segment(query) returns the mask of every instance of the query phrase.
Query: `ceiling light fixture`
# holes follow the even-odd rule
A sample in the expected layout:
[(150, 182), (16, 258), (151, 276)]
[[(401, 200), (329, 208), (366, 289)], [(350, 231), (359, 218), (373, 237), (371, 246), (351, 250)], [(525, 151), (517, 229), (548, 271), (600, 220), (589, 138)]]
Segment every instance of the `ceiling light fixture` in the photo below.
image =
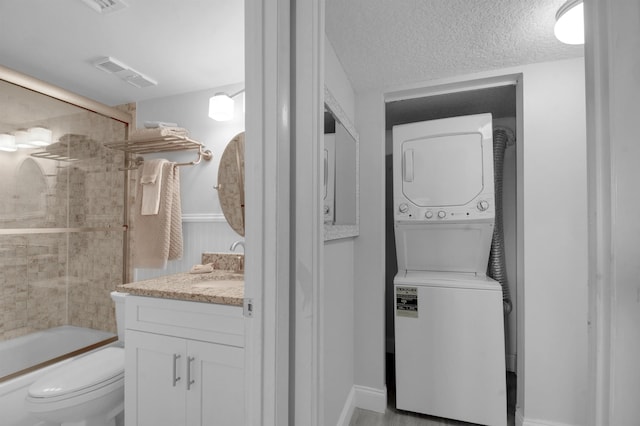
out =
[(244, 92), (245, 88), (233, 94), (229, 95), (223, 92), (216, 93), (209, 101), (209, 117), (217, 121), (228, 121), (234, 118), (234, 101), (232, 98)]
[(15, 136), (6, 133), (2, 133), (1, 135), (0, 133), (0, 151), (13, 152), (17, 150), (15, 138)]
[(16, 147), (21, 149), (34, 148), (34, 146), (29, 143), (29, 135), (27, 131), (25, 130), (17, 130), (13, 132), (15, 139)]
[(37, 126), (28, 129), (29, 144), (35, 147), (41, 147), (50, 145), (52, 142), (52, 131), (49, 129), (43, 127)]
[(566, 44), (584, 44), (584, 10), (583, 0), (567, 0), (560, 8), (556, 15), (556, 23), (554, 29), (555, 36), (560, 41)]

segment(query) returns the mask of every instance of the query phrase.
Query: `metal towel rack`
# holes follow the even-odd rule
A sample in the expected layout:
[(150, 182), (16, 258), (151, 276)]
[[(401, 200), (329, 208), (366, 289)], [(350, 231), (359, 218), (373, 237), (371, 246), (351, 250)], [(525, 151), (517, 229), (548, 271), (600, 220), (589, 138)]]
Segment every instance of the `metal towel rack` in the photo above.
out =
[[(199, 164), (203, 159), (208, 161), (214, 156), (210, 150), (206, 150), (202, 144), (185, 136), (172, 135), (168, 136), (157, 136), (146, 138), (139, 138), (131, 140), (123, 140), (103, 143), (105, 147), (122, 151), (133, 154), (142, 154), (194, 150), (198, 150), (198, 158), (192, 161), (183, 163), (176, 163), (176, 166), (190, 166)], [(134, 159), (129, 161), (129, 166), (119, 170), (136, 170), (144, 161), (143, 157), (139, 156)]]

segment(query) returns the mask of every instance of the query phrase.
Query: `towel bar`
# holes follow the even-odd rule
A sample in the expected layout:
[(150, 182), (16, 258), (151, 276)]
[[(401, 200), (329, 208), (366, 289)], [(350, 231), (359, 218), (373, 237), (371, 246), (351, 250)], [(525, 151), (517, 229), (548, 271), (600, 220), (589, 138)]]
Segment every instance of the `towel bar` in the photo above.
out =
[[(104, 143), (104, 146), (113, 149), (123, 151), (127, 153), (142, 154), (194, 150), (198, 150), (198, 159), (189, 162), (176, 163), (176, 166), (190, 166), (199, 164), (204, 159), (208, 161), (213, 157), (212, 151), (203, 148), (202, 144), (187, 137), (171, 135), (171, 136), (158, 137), (116, 141)], [(122, 171), (137, 169), (144, 161), (143, 157), (139, 156), (130, 161), (128, 167), (118, 169)]]

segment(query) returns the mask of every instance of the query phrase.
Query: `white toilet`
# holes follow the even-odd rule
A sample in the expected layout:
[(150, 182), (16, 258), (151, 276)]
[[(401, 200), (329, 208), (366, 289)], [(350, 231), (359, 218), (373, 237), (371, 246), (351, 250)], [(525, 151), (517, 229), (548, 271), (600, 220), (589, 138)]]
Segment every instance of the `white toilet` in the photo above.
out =
[(47, 426), (119, 426), (123, 424), (124, 400), (124, 299), (126, 293), (112, 292), (111, 296), (115, 304), (119, 340), (118, 344), (101, 349), (71, 361), (40, 378), (30, 386), (26, 400), (26, 407), (31, 414), (43, 420)]

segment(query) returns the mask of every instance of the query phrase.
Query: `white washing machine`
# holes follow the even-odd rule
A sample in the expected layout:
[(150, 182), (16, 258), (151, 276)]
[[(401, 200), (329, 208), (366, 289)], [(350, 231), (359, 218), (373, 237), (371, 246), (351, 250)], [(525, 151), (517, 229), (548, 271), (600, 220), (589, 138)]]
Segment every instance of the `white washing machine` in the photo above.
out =
[(493, 426), (506, 426), (506, 374), (504, 352), (504, 327), (501, 286), (486, 276), (486, 272), (494, 226), (493, 154), (491, 114), (475, 115), (401, 125), (393, 127), (395, 237), (399, 272), (394, 280), (395, 302), (396, 406), (400, 409)]

